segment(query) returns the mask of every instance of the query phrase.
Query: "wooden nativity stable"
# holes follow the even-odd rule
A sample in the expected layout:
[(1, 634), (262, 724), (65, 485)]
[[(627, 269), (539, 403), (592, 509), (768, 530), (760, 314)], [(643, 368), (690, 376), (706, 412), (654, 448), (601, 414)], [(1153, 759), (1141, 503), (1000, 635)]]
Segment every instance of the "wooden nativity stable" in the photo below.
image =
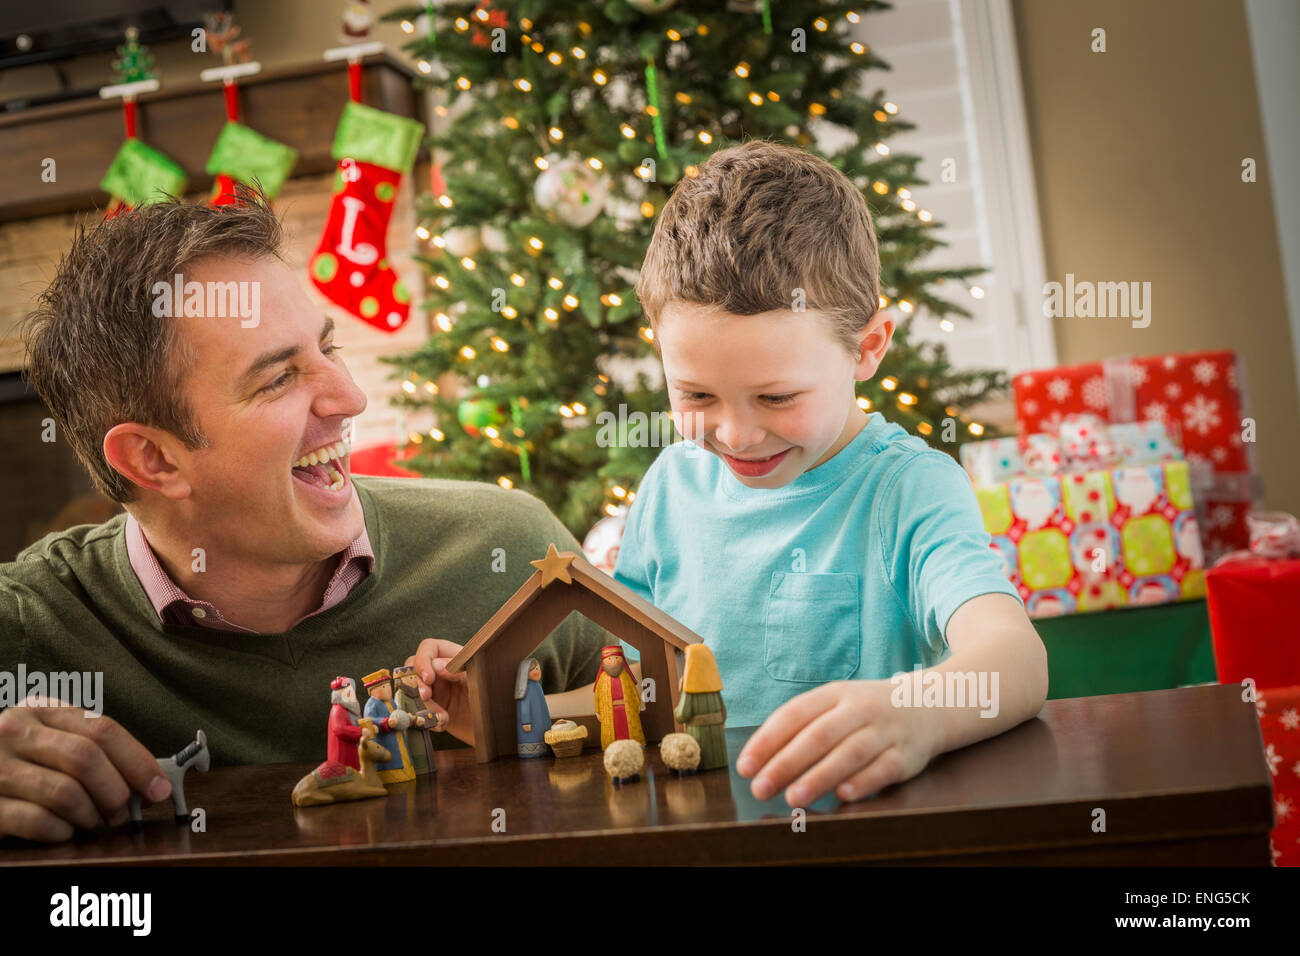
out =
[[(478, 762), (516, 754), (516, 706), (513, 689), (518, 666), (575, 610), (640, 652), (642, 678), (654, 679), (655, 698), (640, 715), (647, 746), (680, 729), (672, 717), (680, 696), (680, 669), (677, 655), (689, 645), (702, 642), (702, 638), (573, 552), (558, 552), (552, 543), (545, 558), (530, 562), (538, 569), (470, 640), (448, 666), (449, 673), (466, 672)], [(568, 718), (588, 727), (588, 746), (599, 746), (600, 732), (595, 715)]]

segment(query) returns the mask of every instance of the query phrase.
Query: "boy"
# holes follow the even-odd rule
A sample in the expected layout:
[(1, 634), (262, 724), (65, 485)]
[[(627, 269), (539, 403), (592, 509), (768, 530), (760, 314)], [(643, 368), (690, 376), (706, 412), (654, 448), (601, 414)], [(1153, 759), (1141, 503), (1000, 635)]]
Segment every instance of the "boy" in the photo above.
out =
[[(892, 337), (892, 321), (878, 311), (878, 253), (868, 209), (860, 191), (835, 167), (801, 150), (753, 140), (715, 153), (694, 178), (682, 179), (661, 213), (636, 287), (662, 361), (675, 423), (688, 441), (668, 447), (646, 473), (628, 517), (614, 576), (703, 636), (719, 662), (731, 726), (761, 725), (740, 753), (736, 766), (761, 801), (783, 790), (791, 806), (804, 806), (833, 789), (840, 800), (852, 801), (918, 774), (935, 755), (1002, 732), (1038, 713), (1047, 695), (1046, 654), (984, 532), (971, 484), (954, 460), (855, 404), (854, 384), (875, 374)], [(907, 707), (890, 675), (923, 667), (993, 691), (992, 702), (948, 699)]]

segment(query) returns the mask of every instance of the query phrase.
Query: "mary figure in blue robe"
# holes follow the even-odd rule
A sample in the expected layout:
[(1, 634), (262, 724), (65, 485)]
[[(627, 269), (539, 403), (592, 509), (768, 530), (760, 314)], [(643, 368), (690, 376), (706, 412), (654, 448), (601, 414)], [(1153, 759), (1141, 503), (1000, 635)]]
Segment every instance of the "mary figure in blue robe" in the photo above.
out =
[(520, 758), (540, 757), (546, 754), (544, 735), (551, 726), (550, 714), (541, 684), (541, 669), (537, 659), (531, 658), (520, 663), (517, 673), (514, 694), (517, 706), (517, 753)]

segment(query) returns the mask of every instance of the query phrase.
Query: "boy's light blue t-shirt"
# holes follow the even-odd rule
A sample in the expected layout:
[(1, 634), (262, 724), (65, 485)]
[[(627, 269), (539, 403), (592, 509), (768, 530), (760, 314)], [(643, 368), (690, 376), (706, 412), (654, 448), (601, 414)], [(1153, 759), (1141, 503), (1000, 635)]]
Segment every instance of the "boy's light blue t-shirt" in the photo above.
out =
[(784, 702), (827, 681), (883, 678), (940, 662), (949, 654), (944, 632), (952, 612), (971, 598), (993, 592), (1017, 596), (988, 540), (969, 478), (954, 460), (873, 413), (864, 429), (833, 458), (778, 489), (753, 489), (742, 484), (718, 457), (688, 441), (666, 447), (645, 475), (629, 513), (613, 576), (701, 636), (717, 658), (730, 726), (757, 726)]

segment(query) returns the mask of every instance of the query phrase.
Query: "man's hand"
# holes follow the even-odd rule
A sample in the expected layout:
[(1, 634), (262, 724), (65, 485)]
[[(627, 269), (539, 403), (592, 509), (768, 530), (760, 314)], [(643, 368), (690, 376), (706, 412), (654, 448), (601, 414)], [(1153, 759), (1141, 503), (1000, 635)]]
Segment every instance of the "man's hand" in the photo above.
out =
[(758, 800), (767, 800), (786, 787), (785, 797), (790, 806), (807, 806), (832, 789), (843, 802), (858, 800), (894, 783), (905, 781), (919, 773), (936, 754), (936, 713), (922, 708), (895, 707), (891, 703), (892, 686), (888, 680), (834, 682), (797, 696), (772, 713), (741, 750), (735, 769), (744, 777), (755, 777), (750, 790)]
[(438, 639), (426, 639), (420, 643), (415, 654), (406, 660), (405, 664), (415, 667), (419, 680), (419, 693), (427, 708), (439, 716), (439, 723), (435, 730), (450, 732), (455, 737), (472, 746), (475, 742), (468, 695), (468, 675), (463, 672), (453, 675), (445, 673), (446, 665), (462, 650), (462, 646), (450, 641)]
[(128, 798), (136, 791), (154, 803), (170, 796), (171, 787), (156, 759), (118, 723), (106, 716), (87, 716), (83, 709), (42, 698), (28, 698), (29, 706), (11, 707), (0, 714), (0, 837), (14, 836), (48, 843), (70, 839), (76, 829), (93, 829), (102, 822), (115, 826), (128, 820)]

